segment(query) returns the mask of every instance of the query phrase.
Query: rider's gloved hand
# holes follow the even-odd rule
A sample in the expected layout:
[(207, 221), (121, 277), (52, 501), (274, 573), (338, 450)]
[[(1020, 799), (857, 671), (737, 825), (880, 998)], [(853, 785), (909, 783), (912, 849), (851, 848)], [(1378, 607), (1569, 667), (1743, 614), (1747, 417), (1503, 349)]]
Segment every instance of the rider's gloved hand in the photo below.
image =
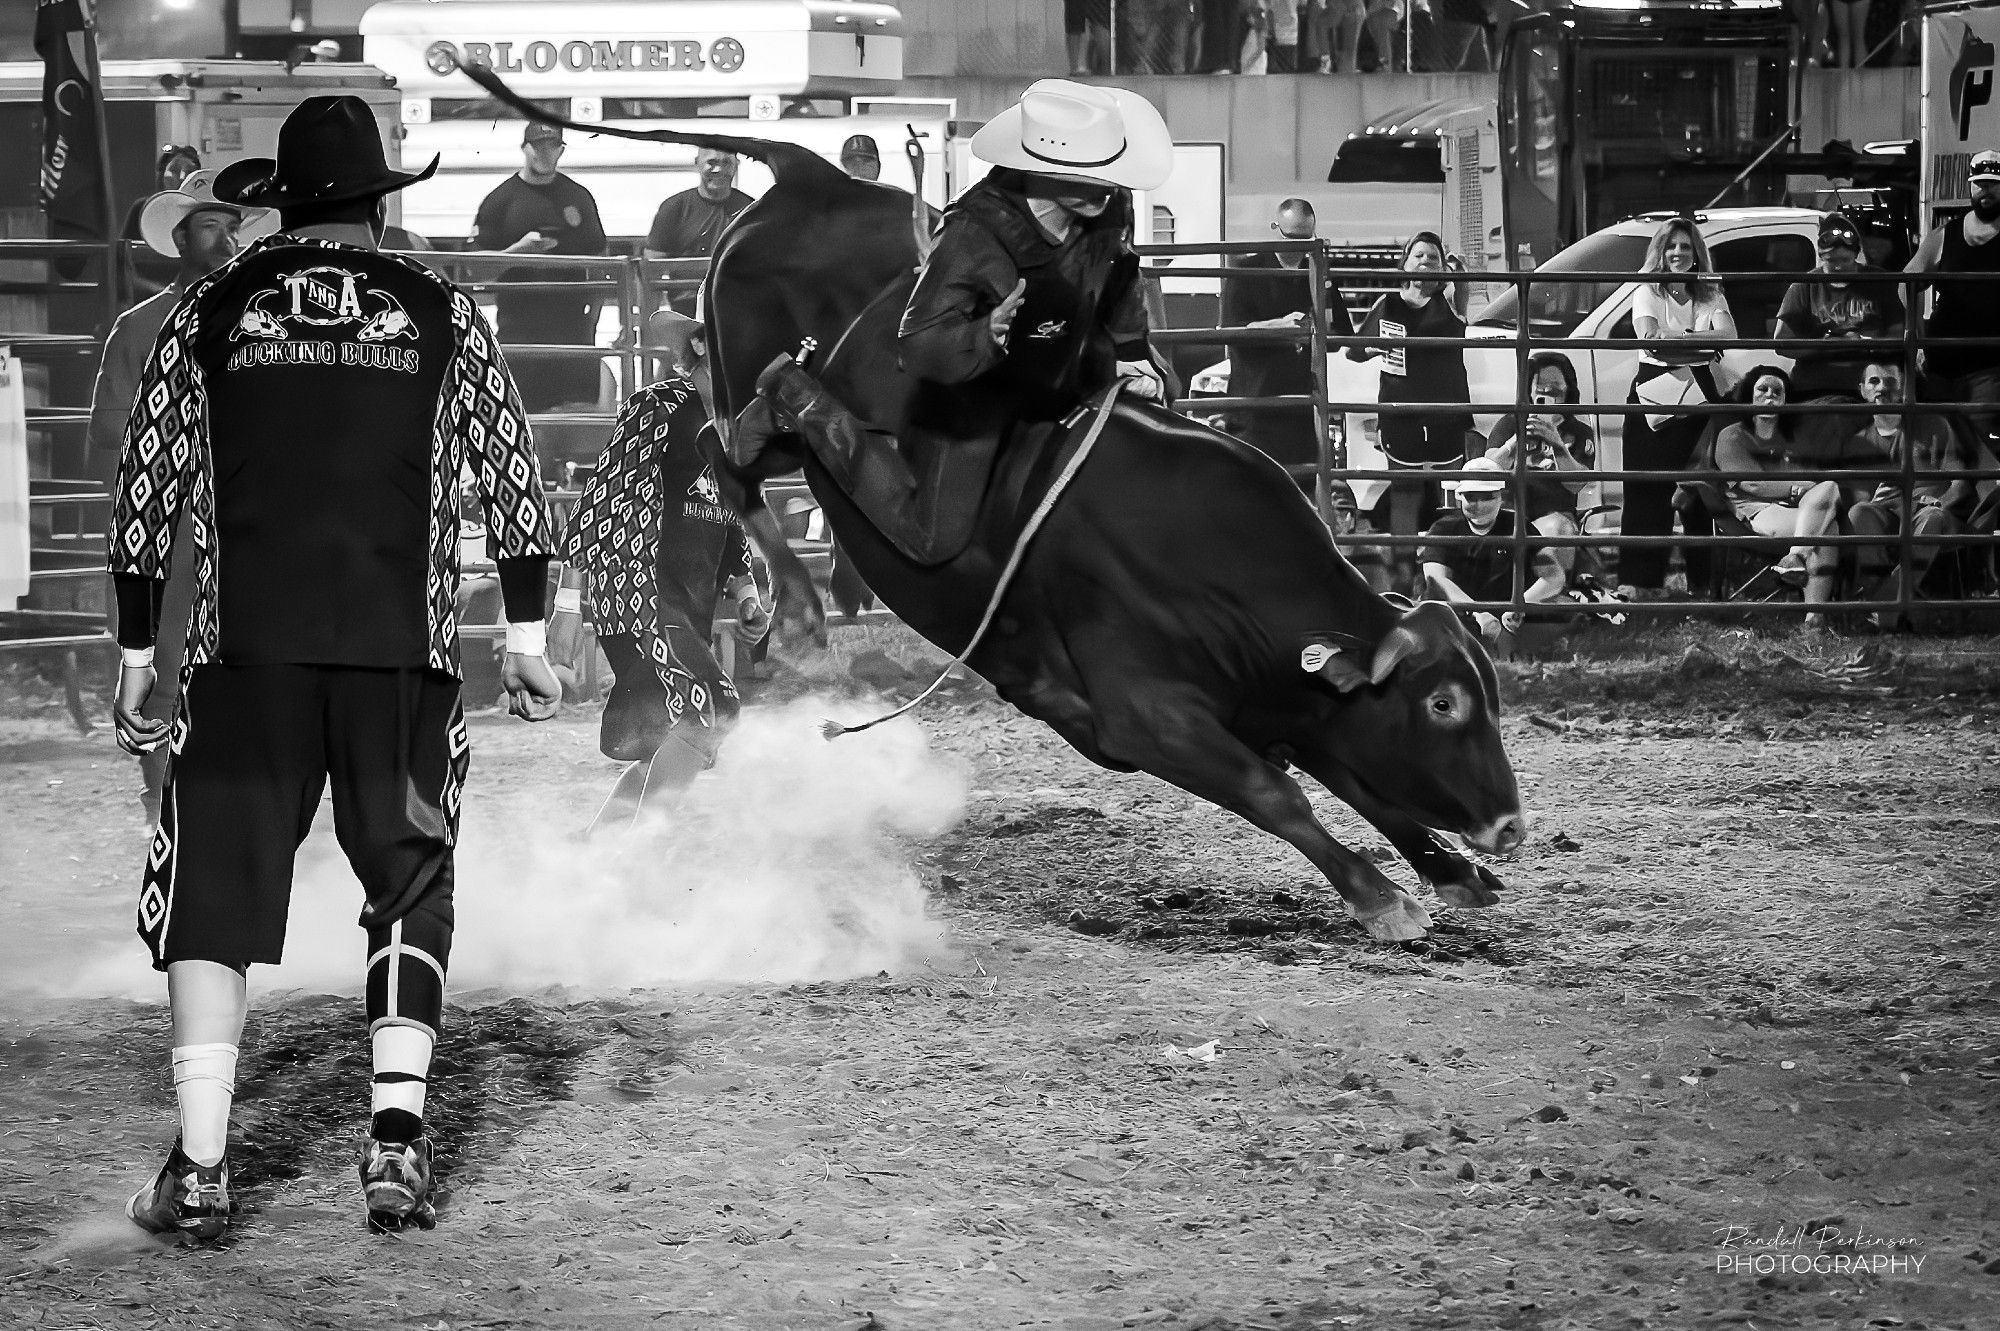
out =
[(1155, 402), (1164, 402), (1164, 387), (1154, 366), (1145, 361), (1121, 361), (1117, 362), (1117, 372), (1124, 385), (1125, 391), (1136, 397)]

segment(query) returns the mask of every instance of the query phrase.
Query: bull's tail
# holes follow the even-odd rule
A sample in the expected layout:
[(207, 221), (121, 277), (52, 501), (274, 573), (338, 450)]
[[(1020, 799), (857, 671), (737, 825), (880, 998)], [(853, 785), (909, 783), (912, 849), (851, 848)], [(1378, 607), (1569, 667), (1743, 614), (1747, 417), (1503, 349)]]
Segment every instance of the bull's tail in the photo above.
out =
[(1118, 400), (1122, 381), (1116, 381), (1105, 391), (1082, 440), (1026, 522), (1016, 540), (969, 642), (922, 693), (887, 714), (859, 724), (847, 725), (825, 718), (820, 723), (822, 737), (830, 741), (846, 734), (857, 733), (896, 718), (916, 708), (940, 688), (956, 668), (965, 663), (984, 639), (1035, 535), (1093, 450)]
[(631, 129), (609, 122), (579, 122), (549, 111), (515, 92), (488, 67), (454, 60), (456, 67), (502, 103), (531, 120), (578, 132), (726, 151), (757, 160), (776, 170), (788, 160), (804, 155), (822, 160), (799, 145), (757, 138), (672, 131)]

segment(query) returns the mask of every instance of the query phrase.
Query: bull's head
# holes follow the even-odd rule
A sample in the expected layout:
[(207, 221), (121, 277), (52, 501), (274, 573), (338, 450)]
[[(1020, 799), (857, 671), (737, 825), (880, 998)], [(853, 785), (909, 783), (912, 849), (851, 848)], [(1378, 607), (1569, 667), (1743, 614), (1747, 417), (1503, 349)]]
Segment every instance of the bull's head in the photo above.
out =
[(1487, 652), (1446, 605), (1428, 601), (1408, 610), (1378, 642), (1370, 644), (1342, 635), (1310, 635), (1301, 654), (1301, 667), (1329, 682), (1347, 701), (1338, 714), (1338, 733), (1325, 737), (1324, 746), (1374, 796), (1429, 827), (1460, 835), (1488, 854), (1510, 852), (1526, 838), (1526, 823), (1515, 778), (1499, 735), (1497, 675)]

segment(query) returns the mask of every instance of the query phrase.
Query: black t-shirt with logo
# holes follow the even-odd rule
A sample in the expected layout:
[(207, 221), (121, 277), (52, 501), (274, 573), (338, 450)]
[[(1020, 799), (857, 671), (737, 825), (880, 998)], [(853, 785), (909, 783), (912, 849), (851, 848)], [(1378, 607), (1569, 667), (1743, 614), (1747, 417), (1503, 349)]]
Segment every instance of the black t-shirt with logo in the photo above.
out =
[[(516, 173), (488, 194), (477, 211), (472, 248), (500, 252), (533, 231), (556, 241), (552, 254), (597, 255), (607, 253), (607, 241), (595, 200), (588, 188), (560, 173), (546, 185), (530, 184)], [(502, 333), (512, 340), (570, 343), (589, 342), (595, 330), (589, 326), (592, 302), (587, 292), (540, 291), (504, 293), (496, 301)], [(559, 280), (582, 276), (575, 268), (524, 265), (503, 271), (506, 280)]]

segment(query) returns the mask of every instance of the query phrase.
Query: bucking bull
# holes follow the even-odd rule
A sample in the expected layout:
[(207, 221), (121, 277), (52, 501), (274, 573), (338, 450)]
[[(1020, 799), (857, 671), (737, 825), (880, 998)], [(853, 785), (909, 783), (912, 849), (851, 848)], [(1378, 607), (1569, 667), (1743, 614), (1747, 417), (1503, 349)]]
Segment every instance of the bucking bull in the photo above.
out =
[[(1396, 605), (1368, 588), (1280, 465), (1246, 444), (1151, 404), (1118, 402), (1089, 456), (1034, 538), (991, 626), (966, 661), (1006, 699), (1105, 768), (1148, 771), (1286, 840), (1317, 866), (1372, 937), (1390, 942), (1424, 937), (1432, 921), (1418, 901), (1321, 827), (1291, 768), (1310, 774), (1382, 833), (1449, 905), (1492, 906), (1502, 883), (1438, 836), (1450, 832), (1484, 853), (1509, 853), (1527, 834), (1517, 784), (1499, 735), (1496, 672), (1481, 646), (1443, 604)], [(727, 150), (765, 163), (776, 181), (720, 238), (706, 281), (704, 307), (724, 433), (756, 401), (755, 382), (766, 364), (811, 342), (835, 349), (816, 372), (843, 402), (865, 401), (865, 375), (894, 372), (893, 318), (857, 320), (870, 305), (907, 287), (918, 258), (909, 193), (848, 176), (806, 148), (758, 139), (630, 130), (562, 121), (517, 97), (487, 70), (466, 72), (523, 114), (571, 129)], [(954, 655), (966, 649), (1032, 503), (1045, 490), (1063, 449), (1003, 451), (970, 547), (936, 567), (913, 564), (875, 532), (797, 435), (779, 435), (729, 487), (778, 582), (780, 633), (824, 639), (824, 608), (761, 498), (764, 480), (802, 469), (846, 555), (881, 601), (914, 630)]]

